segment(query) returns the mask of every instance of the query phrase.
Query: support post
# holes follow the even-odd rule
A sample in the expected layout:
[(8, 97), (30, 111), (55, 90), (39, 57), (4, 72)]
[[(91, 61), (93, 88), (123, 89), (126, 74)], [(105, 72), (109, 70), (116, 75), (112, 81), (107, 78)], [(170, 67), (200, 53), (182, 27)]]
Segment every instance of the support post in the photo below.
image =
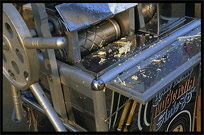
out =
[(105, 92), (101, 90), (99, 91), (94, 91), (93, 89), (92, 93), (93, 97), (94, 110), (95, 118), (96, 127), (96, 131), (108, 131), (108, 124), (106, 123), (105, 122), (106, 117), (107, 119), (106, 103), (105, 96)]
[(17, 121), (21, 121), (24, 115), (23, 110), (22, 103), (21, 99), (20, 92), (19, 90), (14, 87), (16, 86), (11, 85), (12, 92), (13, 102), (15, 110), (15, 115), (16, 115), (14, 120)]
[(36, 98), (37, 100), (44, 110), (48, 118), (51, 122), (56, 131), (60, 132), (64, 132), (68, 131), (66, 130), (58, 116), (49, 102), (44, 93), (40, 85), (38, 84), (40, 83), (35, 83), (31, 85), (30, 88), (32, 92)]
[(129, 33), (130, 35), (134, 35), (135, 33), (135, 27), (136, 29), (135, 20), (135, 8), (134, 7), (130, 9), (129, 8), (129, 13), (130, 25), (130, 29)]

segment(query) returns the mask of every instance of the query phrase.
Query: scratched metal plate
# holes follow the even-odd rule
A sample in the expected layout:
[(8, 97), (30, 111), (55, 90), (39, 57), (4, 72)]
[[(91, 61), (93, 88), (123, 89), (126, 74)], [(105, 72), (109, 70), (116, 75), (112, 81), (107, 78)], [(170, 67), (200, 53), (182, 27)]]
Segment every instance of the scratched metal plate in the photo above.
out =
[(63, 20), (64, 22), (64, 24), (69, 31), (73, 31), (85, 28), (89, 26), (99, 22), (114, 15), (126, 10), (137, 5), (137, 3), (65, 3), (55, 6), (59, 14)]
[[(165, 39), (158, 41), (163, 44), (167, 43), (168, 45), (154, 54), (127, 70), (123, 72), (116, 77), (108, 83), (107, 87), (118, 92), (123, 94), (128, 97), (132, 97), (136, 100), (143, 102), (147, 102), (159, 91), (163, 88), (170, 82), (175, 81), (178, 76), (183, 74), (200, 62), (201, 38), (189, 38), (191, 39), (181, 41), (176, 39), (172, 43), (168, 43)], [(201, 26), (198, 26), (182, 36), (190, 36), (197, 35), (201, 30)], [(132, 79), (133, 74), (138, 77), (136, 81)], [(147, 50), (151, 48), (155, 48), (157, 46), (149, 46)], [(135, 60), (137, 59), (139, 54), (136, 54)], [(103, 74), (101, 78), (103, 77), (106, 79)], [(175, 35), (178, 32), (174, 32)], [(153, 61), (157, 60), (157, 62)]]

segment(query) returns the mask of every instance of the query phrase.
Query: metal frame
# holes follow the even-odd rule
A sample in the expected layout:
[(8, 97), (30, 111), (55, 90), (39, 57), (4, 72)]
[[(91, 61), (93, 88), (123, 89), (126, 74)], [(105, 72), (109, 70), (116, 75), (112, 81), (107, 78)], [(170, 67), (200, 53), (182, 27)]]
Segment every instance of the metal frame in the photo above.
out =
[[(52, 99), (55, 110), (64, 120), (68, 120), (67, 116), (67, 112), (66, 112), (64, 100), (63, 93), (61, 85), (59, 78), (58, 68), (55, 55), (54, 50), (50, 49), (46, 50), (44, 50), (42, 51), (43, 57), (45, 63), (43, 65), (46, 67), (48, 75), (47, 78), (50, 87)], [(47, 14), (45, 9), (45, 5), (42, 3), (35, 3), (37, 4), (32, 3), (31, 6), (32, 6), (32, 10), (36, 24), (36, 28), (38, 36), (47, 37), (51, 37), (51, 34), (48, 21)], [(59, 100), (60, 99), (62, 100)]]
[[(38, 55), (40, 61), (41, 69), (41, 73), (48, 74), (49, 72), (48, 81), (50, 88), (53, 103), (55, 110), (52, 107), (49, 102), (44, 96), (43, 90), (38, 83), (35, 83), (30, 86), (30, 88), (42, 107), (23, 97), (22, 98), (25, 102), (33, 106), (41, 112), (47, 115), (51, 122), (53, 124), (57, 131), (65, 131), (64, 126), (71, 131), (87, 131), (82, 128), (74, 128), (79, 125), (71, 123), (76, 126), (74, 127), (70, 124), (65, 122), (72, 122), (68, 120), (67, 115), (63, 94), (67, 92), (66, 96), (69, 98), (70, 96), (69, 90), (63, 93), (62, 85), (77, 91), (93, 100), (95, 121), (96, 125), (96, 131), (108, 131), (108, 125), (106, 122), (107, 116), (107, 112), (105, 94), (105, 89), (108, 88), (119, 93), (136, 100), (141, 103), (146, 103), (151, 99), (171, 82), (173, 81), (167, 78), (175, 78), (172, 80), (175, 80), (181, 75), (196, 65), (200, 62), (200, 52), (198, 53), (174, 71), (169, 74), (159, 82), (147, 90), (142, 92), (138, 91), (134, 91), (130, 89), (122, 88), (117, 87), (116, 83), (113, 83), (113, 79), (117, 77), (120, 73), (128, 71), (132, 71), (138, 64), (147, 59), (158, 52), (167, 47), (172, 43), (180, 36), (184, 35), (193, 29), (198, 27), (200, 24), (200, 20), (196, 20), (185, 26), (184, 26), (175, 33), (169, 37), (165, 38), (165, 42), (158, 42), (154, 47), (146, 49), (140, 54), (131, 58), (124, 62), (119, 66), (113, 68), (96, 78), (96, 77), (90, 74), (83, 71), (78, 67), (69, 65), (62, 62), (56, 60), (54, 50), (42, 50), (42, 53)], [(37, 35), (40, 36), (47, 37), (51, 37), (50, 31), (44, 4), (32, 4), (32, 7), (37, 26), (36, 25)], [(69, 62), (76, 64), (81, 60), (80, 48), (79, 43), (77, 30), (71, 32), (66, 32), (67, 37), (69, 46), (67, 47), (68, 53)], [(134, 7), (129, 10), (130, 26), (129, 35), (135, 35), (135, 22), (134, 18), (135, 14), (135, 9)], [(74, 121), (72, 112), (68, 113), (70, 120)], [(29, 38), (26, 41), (32, 49), (32, 42)], [(71, 104), (68, 104), (67, 108), (71, 110)], [(60, 120), (55, 112), (55, 111), (61, 116)], [(128, 76), (133, 73), (130, 73), (125, 76)], [(57, 48), (55, 43), (53, 46)], [(49, 69), (47, 65), (50, 65), (50, 69)], [(179, 72), (181, 74), (174, 75)], [(38, 41), (39, 39), (33, 40)], [(63, 47), (65, 44), (63, 42)]]
[[(130, 59), (127, 61), (121, 64), (121, 66), (118, 66), (100, 76), (99, 78), (95, 80), (95, 77), (83, 71), (76, 67), (70, 66), (66, 64), (59, 61), (58, 62), (60, 77), (63, 85), (66, 85), (71, 88), (92, 99), (93, 99), (94, 105), (94, 110), (95, 114), (97, 131), (106, 131), (108, 130), (108, 126), (104, 121), (106, 116), (107, 116), (106, 112), (105, 103), (105, 98), (103, 90), (105, 87), (100, 88), (102, 89), (95, 89), (95, 92), (92, 87), (94, 81), (97, 87), (99, 82), (105, 83), (107, 88), (114, 90), (128, 97), (130, 97), (139, 102), (143, 103), (147, 102), (163, 88), (170, 82), (173, 81), (166, 78), (174, 78), (176, 79), (175, 73), (182, 73), (179, 76), (186, 71), (191, 67), (196, 65), (199, 63), (200, 59), (200, 53), (199, 53), (193, 57), (188, 61), (176, 70), (170, 74), (157, 84), (150, 89), (143, 93), (129, 90), (130, 91), (122, 91), (108, 82), (115, 78), (118, 74), (130, 68), (130, 67), (134, 67), (138, 63), (148, 57), (165, 48), (170, 44), (176, 40), (178, 36), (184, 35), (190, 31), (191, 30), (199, 26), (201, 21), (197, 20), (178, 30), (175, 34), (170, 37), (165, 38), (165, 42), (160, 42), (152, 48), (150, 48), (146, 50), (144, 50), (143, 54), (140, 54), (135, 57), (132, 57), (136, 59)], [(43, 65), (42, 61), (39, 62)], [(102, 108), (98, 108), (99, 105)], [(182, 70), (185, 68), (187, 70)], [(144, 54), (146, 55), (144, 58)], [(78, 86), (77, 88), (76, 90), (76, 86)]]

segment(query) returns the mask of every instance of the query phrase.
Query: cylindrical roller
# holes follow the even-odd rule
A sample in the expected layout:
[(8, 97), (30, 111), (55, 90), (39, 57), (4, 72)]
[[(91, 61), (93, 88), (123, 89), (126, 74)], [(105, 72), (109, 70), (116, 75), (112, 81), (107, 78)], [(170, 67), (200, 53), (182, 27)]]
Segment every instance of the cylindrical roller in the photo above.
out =
[(24, 44), (26, 48), (33, 49), (60, 49), (64, 48), (67, 43), (67, 39), (64, 37), (36, 37), (34, 38), (28, 38), (24, 39)]
[(121, 35), (121, 31), (119, 26), (117, 22), (113, 19), (109, 19), (97, 25), (91, 27), (85, 30), (79, 32), (79, 43), (81, 47), (81, 51), (83, 52), (85, 51), (89, 51), (93, 49), (95, 49), (102, 46), (107, 43), (111, 43), (109, 42), (119, 39)]
[(13, 100), (13, 102), (16, 113), (16, 119), (19, 121), (21, 121), (23, 117), (23, 110), (22, 103), (21, 99), (20, 92), (19, 90), (14, 87), (16, 86), (11, 85)]
[(121, 29), (121, 33), (122, 37), (128, 35), (130, 27), (129, 11), (130, 10), (127, 10), (125, 11), (120, 13), (115, 16), (114, 18), (118, 23)]
[(45, 112), (48, 118), (51, 122), (56, 131), (63, 132), (67, 131), (63, 125), (61, 121), (51, 105), (47, 99), (40, 85), (38, 84), (40, 83), (35, 83), (31, 85), (30, 88), (32, 92), (38, 101), (40, 105), (41, 105)]

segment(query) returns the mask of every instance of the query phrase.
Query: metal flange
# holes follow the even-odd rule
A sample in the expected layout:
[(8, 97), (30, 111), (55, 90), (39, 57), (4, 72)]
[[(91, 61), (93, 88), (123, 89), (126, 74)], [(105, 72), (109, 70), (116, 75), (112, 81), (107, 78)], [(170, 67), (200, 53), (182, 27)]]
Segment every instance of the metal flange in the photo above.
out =
[(17, 89), (24, 90), (28, 89), (30, 85), (38, 81), (39, 77), (39, 70), (40, 72), (39, 62), (37, 54), (37, 51), (34, 49), (27, 49), (24, 45), (24, 39), (27, 38), (31, 37), (31, 35), (24, 21), (19, 13), (14, 6), (10, 3), (4, 3), (3, 6), (3, 73), (4, 75)]

